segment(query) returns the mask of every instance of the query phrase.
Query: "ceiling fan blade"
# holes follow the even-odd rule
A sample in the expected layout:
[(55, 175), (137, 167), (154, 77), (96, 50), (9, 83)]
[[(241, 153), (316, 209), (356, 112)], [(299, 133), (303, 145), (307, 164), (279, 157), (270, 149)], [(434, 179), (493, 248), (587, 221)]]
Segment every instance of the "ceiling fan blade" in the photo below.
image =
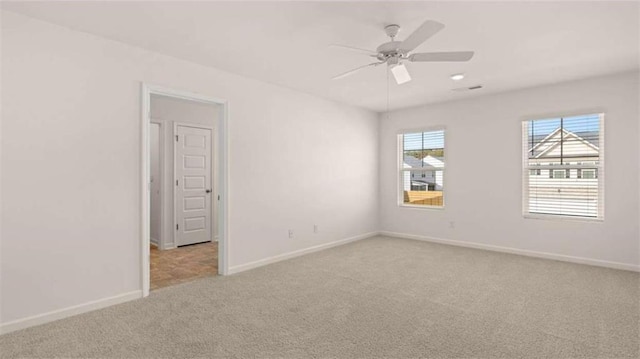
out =
[(368, 55), (377, 56), (377, 54), (375, 51), (349, 46), (336, 44), (332, 44), (328, 47), (334, 48), (343, 49)]
[(474, 55), (474, 51), (462, 51), (460, 52), (440, 52), (420, 53), (416, 53), (409, 56), (409, 61), (416, 62), (460, 62), (469, 61)]
[(407, 82), (411, 81), (411, 77), (405, 65), (403, 64), (399, 64), (391, 66), (390, 65), (390, 70), (393, 75), (396, 82), (399, 85), (403, 84)]
[(380, 65), (381, 64), (385, 62), (374, 62), (376, 63), (372, 63), (365, 65), (361, 66), (343, 73), (336, 76), (331, 79), (335, 80), (340, 79), (348, 76), (358, 71), (367, 67)]
[(437, 33), (443, 29), (445, 25), (435, 21), (431, 20), (426, 20), (423, 24), (404, 40), (400, 46), (400, 50), (407, 52), (414, 50), (418, 46)]

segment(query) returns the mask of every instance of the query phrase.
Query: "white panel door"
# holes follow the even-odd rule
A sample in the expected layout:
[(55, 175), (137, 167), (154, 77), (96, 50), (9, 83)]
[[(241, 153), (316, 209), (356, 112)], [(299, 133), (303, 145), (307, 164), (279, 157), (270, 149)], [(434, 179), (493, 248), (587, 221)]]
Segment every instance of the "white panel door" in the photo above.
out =
[(210, 241), (212, 240), (211, 219), (211, 198), (212, 194), (211, 177), (212, 149), (211, 142), (212, 134), (210, 129), (178, 125), (176, 129), (175, 163), (176, 193), (175, 197), (176, 217), (176, 242), (178, 246)]

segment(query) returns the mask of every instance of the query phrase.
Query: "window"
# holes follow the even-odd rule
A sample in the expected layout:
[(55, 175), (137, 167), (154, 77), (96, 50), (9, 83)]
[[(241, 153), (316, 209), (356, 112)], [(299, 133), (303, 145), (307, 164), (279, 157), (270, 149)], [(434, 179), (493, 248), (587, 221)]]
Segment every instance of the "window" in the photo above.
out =
[[(603, 177), (604, 114), (598, 114), (523, 121), (523, 206), (525, 215), (568, 216), (586, 218), (603, 218), (604, 206), (603, 196), (604, 190)], [(543, 170), (544, 176), (538, 176), (536, 170)]]
[(565, 178), (566, 171), (564, 170), (553, 170), (553, 174), (552, 178)]
[(399, 204), (406, 206), (440, 207), (444, 206), (444, 158), (444, 129), (439, 129), (420, 132), (406, 133), (399, 135), (400, 161), (399, 175), (400, 179)]
[(582, 170), (582, 178), (587, 179), (593, 179), (597, 178), (596, 175), (596, 169), (592, 169), (588, 170)]

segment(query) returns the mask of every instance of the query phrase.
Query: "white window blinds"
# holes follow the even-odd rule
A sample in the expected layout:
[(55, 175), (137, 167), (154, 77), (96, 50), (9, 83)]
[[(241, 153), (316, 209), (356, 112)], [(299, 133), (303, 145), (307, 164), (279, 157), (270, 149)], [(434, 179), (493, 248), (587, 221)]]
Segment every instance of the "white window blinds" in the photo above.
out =
[(604, 210), (603, 188), (604, 178), (604, 141), (603, 114), (588, 115), (523, 121), (523, 199), (524, 215), (533, 214), (598, 218), (603, 218)]
[(399, 136), (400, 144), (400, 193), (399, 204), (406, 205), (440, 207), (444, 207), (444, 179), (445, 161), (444, 156), (445, 146), (443, 129), (429, 131), (405, 133)]

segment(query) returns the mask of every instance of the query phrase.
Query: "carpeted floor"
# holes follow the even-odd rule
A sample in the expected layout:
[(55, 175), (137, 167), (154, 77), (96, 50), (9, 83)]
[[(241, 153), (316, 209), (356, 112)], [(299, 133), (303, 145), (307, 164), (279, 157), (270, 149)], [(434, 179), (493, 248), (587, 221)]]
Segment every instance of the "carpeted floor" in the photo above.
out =
[(224, 358), (387, 358), (499, 357), (508, 358), (639, 357), (640, 325), (639, 289), (640, 275), (635, 273), (408, 240), (378, 237), (334, 248), (228, 277), (207, 278), (154, 291), (150, 297), (2, 336), (0, 340), (0, 357), (153, 358), (217, 357)]

